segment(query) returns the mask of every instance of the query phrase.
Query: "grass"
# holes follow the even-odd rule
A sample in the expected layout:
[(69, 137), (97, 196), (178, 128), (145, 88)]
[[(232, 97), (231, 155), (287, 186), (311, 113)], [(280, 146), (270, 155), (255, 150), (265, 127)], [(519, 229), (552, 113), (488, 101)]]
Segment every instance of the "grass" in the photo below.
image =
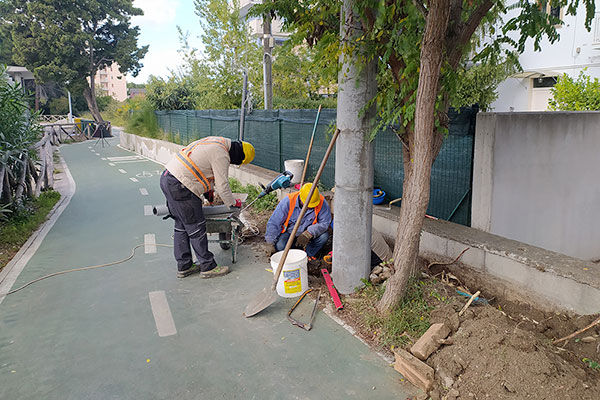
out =
[[(248, 204), (256, 198), (262, 190), (260, 187), (250, 184), (243, 186), (237, 179), (233, 178), (229, 178), (229, 182), (232, 192), (237, 193), (247, 193), (248, 197), (245, 204)], [(253, 204), (251, 208), (258, 212), (274, 210), (278, 203), (277, 194), (273, 192), (269, 194), (258, 200)]]
[(45, 221), (48, 214), (60, 198), (60, 193), (53, 191), (45, 191), (38, 198), (30, 201), (25, 205), (11, 214), (9, 219), (0, 223), (0, 270), (6, 265), (18, 251), (22, 245), (26, 242), (34, 231)]
[(406, 293), (400, 304), (394, 308), (387, 318), (382, 317), (375, 309), (375, 304), (381, 297), (385, 289), (383, 285), (375, 286), (365, 280), (365, 286), (360, 292), (361, 301), (358, 303), (359, 311), (364, 322), (370, 331), (375, 332), (381, 345), (387, 347), (404, 345), (410, 342), (412, 338), (418, 338), (430, 327), (429, 314), (433, 309), (425, 300), (424, 296), (431, 296), (437, 298), (432, 287), (434, 282), (412, 278), (408, 284)]

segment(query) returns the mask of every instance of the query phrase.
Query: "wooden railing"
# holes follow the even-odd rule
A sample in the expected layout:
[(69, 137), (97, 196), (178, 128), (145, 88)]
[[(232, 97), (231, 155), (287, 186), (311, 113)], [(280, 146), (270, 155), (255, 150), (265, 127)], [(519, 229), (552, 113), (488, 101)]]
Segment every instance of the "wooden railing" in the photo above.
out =
[(61, 120), (66, 120), (68, 119), (68, 115), (45, 115), (43, 114), (39, 116), (39, 121), (41, 124), (54, 123), (55, 123)]

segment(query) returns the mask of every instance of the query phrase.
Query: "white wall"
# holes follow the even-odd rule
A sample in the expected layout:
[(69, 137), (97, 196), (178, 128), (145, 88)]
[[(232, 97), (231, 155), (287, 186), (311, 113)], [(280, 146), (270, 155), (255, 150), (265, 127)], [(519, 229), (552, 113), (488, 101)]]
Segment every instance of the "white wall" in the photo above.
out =
[[(586, 75), (600, 78), (600, 12), (596, 12), (596, 17), (592, 22), (590, 33), (585, 28), (585, 8), (581, 4), (575, 16), (563, 16), (564, 25), (556, 28), (561, 38), (552, 45), (546, 37), (541, 43), (541, 52), (534, 51), (533, 40), (528, 40), (526, 49), (519, 58), (523, 71), (535, 71), (548, 76), (556, 76), (565, 73), (576, 78), (583, 68), (587, 67)], [(532, 78), (508, 78), (498, 89), (499, 97), (491, 106), (495, 112), (543, 110), (532, 91)], [(513, 10), (506, 14), (504, 22), (517, 15), (518, 10)]]

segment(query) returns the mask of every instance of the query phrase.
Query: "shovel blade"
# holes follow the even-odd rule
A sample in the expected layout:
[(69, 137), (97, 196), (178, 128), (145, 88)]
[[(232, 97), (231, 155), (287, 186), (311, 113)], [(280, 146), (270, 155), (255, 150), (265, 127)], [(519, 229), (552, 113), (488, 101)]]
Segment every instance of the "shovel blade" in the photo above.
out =
[(261, 292), (250, 301), (245, 310), (244, 315), (246, 318), (254, 316), (268, 307), (276, 301), (278, 297), (277, 292), (269, 288), (264, 288)]

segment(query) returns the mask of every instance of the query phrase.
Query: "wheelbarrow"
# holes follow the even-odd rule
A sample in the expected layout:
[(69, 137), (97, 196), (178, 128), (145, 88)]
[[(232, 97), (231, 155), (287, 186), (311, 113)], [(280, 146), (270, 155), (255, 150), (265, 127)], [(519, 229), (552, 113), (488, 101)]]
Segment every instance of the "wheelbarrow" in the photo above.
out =
[(237, 216), (229, 214), (219, 214), (215, 215), (210, 215), (206, 216), (206, 228), (207, 234), (218, 234), (218, 239), (208, 239), (209, 242), (218, 243), (223, 250), (227, 250), (231, 249), (232, 255), (232, 263), (235, 263), (237, 259), (237, 251), (239, 242), (244, 224)]

